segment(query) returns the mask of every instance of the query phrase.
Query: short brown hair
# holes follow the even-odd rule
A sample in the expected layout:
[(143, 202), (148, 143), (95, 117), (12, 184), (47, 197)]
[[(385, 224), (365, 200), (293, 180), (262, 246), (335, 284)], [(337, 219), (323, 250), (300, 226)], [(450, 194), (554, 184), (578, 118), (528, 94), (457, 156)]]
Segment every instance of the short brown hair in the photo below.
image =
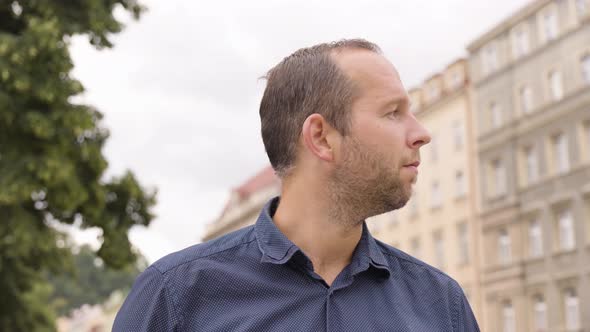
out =
[(266, 74), (267, 85), (262, 98), (260, 109), (262, 139), (271, 164), (278, 176), (282, 178), (287, 175), (295, 162), (297, 142), (301, 133), (302, 125), (308, 116), (315, 113), (322, 115), (326, 121), (343, 135), (347, 135), (350, 127), (350, 111), (351, 105), (357, 92), (354, 84), (349, 77), (344, 74), (331, 58), (330, 53), (345, 49), (364, 49), (380, 54), (381, 50), (377, 45), (363, 39), (351, 39), (328, 43), (323, 43), (307, 48), (300, 49), (284, 59)]

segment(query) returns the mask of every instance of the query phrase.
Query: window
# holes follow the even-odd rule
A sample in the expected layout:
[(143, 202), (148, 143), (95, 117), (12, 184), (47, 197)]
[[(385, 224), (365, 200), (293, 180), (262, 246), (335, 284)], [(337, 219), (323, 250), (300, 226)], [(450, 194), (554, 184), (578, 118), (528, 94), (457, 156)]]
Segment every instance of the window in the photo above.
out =
[(555, 161), (555, 172), (559, 174), (567, 173), (570, 168), (569, 153), (568, 141), (566, 135), (561, 133), (553, 137), (553, 145)]
[(547, 331), (548, 327), (547, 326), (547, 305), (542, 295), (536, 295), (533, 301), (533, 324), (535, 332)]
[(586, 1), (588, 0), (576, 0), (576, 10), (579, 18), (581, 18), (585, 16), (588, 12), (587, 4)]
[(464, 286), (464, 285), (462, 286), (464, 294), (468, 301), (469, 302), (471, 302), (471, 292), (468, 286)]
[(531, 184), (537, 181), (539, 177), (539, 171), (538, 156), (535, 148), (531, 147), (527, 147), (524, 152), (525, 156), (526, 170), (526, 174), (527, 184)]
[(462, 73), (461, 73), (457, 70), (452, 74), (451, 79), (451, 87), (454, 89), (460, 87), (463, 83), (464, 80), (463, 77)]
[(590, 84), (590, 54), (586, 54), (581, 60), (582, 72), (583, 79), (586, 84)]
[(429, 101), (432, 101), (430, 102), (437, 100), (440, 96), (440, 89), (436, 84), (432, 84), (428, 90), (428, 93)]
[(519, 58), (525, 55), (529, 52), (529, 37), (527, 31), (524, 27), (520, 27), (522, 28), (516, 29), (513, 33), (513, 55), (515, 59)]
[(515, 320), (515, 312), (511, 302), (508, 301), (503, 304), (502, 311), (502, 332), (514, 332), (516, 331)]
[(543, 13), (543, 31), (545, 36), (545, 40), (548, 41), (554, 40), (558, 35), (558, 26), (557, 15), (556, 11), (550, 10)]
[(498, 60), (497, 51), (494, 45), (489, 45), (483, 48), (482, 60), (483, 70), (484, 75), (490, 73), (498, 68)]
[(440, 187), (439, 183), (436, 181), (432, 183), (431, 192), (431, 208), (437, 208), (441, 206), (442, 204), (442, 199), (441, 194)]
[(551, 96), (554, 101), (560, 100), (563, 96), (564, 92), (563, 91), (563, 84), (561, 72), (557, 71), (553, 71), (551, 72), (550, 72), (548, 77), (550, 88)]
[(421, 252), (420, 239), (417, 237), (416, 237), (411, 240), (411, 248), (413, 256), (419, 258), (421, 257)]
[(412, 113), (415, 113), (420, 110), (422, 91), (422, 90), (415, 89), (415, 90), (410, 91), (410, 99), (409, 108)]
[(579, 301), (576, 292), (572, 289), (568, 289), (565, 293), (564, 303), (565, 313), (565, 319), (566, 331), (578, 331), (580, 328)]
[(417, 216), (418, 214), (418, 203), (417, 194), (415, 191), (411, 198), (409, 204), (410, 202), (410, 209), (409, 213), (411, 217)]
[(463, 171), (457, 171), (455, 176), (456, 188), (456, 193), (455, 197), (458, 198), (462, 198), (466, 196), (466, 184), (465, 177)]
[(534, 258), (539, 257), (543, 255), (543, 241), (542, 236), (543, 236), (541, 223), (536, 219), (530, 222), (529, 229), (529, 257)]
[(460, 264), (467, 264), (469, 261), (469, 240), (467, 224), (466, 223), (462, 223), (458, 225), (457, 232), (458, 232), (459, 260)]
[(396, 213), (394, 212), (392, 212), (389, 217), (388, 222), (389, 227), (392, 228), (398, 225), (399, 224), (399, 220)]
[(434, 162), (438, 160), (438, 140), (437, 136), (433, 133), (431, 135), (431, 140), (429, 144), (430, 148), (430, 153), (431, 161)]
[(505, 194), (507, 190), (506, 185), (507, 187), (506, 178), (506, 171), (501, 160), (496, 160), (492, 162), (493, 179), (492, 188), (494, 188), (492, 192), (495, 196), (499, 196)]
[(464, 141), (463, 139), (464, 135), (464, 129), (462, 124), (460, 121), (456, 121), (455, 123), (454, 121), (452, 128), (454, 140), (455, 150), (459, 150), (463, 147)]
[(586, 244), (590, 246), (590, 198), (586, 198), (587, 199), (584, 199), (583, 207), (584, 205), (582, 221), (585, 225), (585, 234)]
[(370, 224), (371, 228), (371, 232), (374, 233), (375, 237), (381, 230), (381, 224), (380, 220), (377, 220), (373, 219)]
[(564, 250), (570, 250), (574, 249), (575, 245), (575, 236), (574, 223), (572, 215), (570, 209), (562, 210), (558, 215), (558, 225), (559, 245), (559, 249)]
[(442, 231), (438, 231), (434, 233), (433, 238), (434, 246), (435, 254), (434, 252), (435, 261), (435, 265), (440, 269), (444, 269), (445, 263), (444, 246), (444, 242), (443, 238)]
[(520, 89), (519, 96), (521, 109), (524, 114), (530, 113), (532, 109), (533, 105), (533, 101), (532, 90), (529, 86), (524, 86)]
[(491, 118), (492, 128), (499, 128), (502, 124), (502, 113), (500, 108), (496, 103), (492, 102), (490, 105), (490, 110)]
[(498, 240), (498, 253), (499, 263), (503, 264), (507, 264), (511, 262), (512, 258), (511, 251), (511, 242), (510, 237), (506, 229), (502, 229), (499, 233)]

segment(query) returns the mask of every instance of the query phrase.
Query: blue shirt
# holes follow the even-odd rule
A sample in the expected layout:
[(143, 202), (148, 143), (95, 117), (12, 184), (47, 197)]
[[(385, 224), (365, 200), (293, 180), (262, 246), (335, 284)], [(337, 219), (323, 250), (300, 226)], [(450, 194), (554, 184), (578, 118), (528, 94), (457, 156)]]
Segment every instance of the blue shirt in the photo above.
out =
[(442, 272), (394, 248), (374, 239), (364, 223), (361, 239), (354, 251), (351, 262), (329, 286), (313, 270), (312, 263), (301, 250), (282, 234), (271, 220), (278, 203), (277, 197), (266, 204), (255, 224), (206, 243), (199, 244), (162, 258), (144, 271), (136, 280), (131, 291), (115, 319), (113, 331), (356, 331), (391, 331), (408, 332), (457, 331), (468, 332), (479, 331), (477, 323), (461, 288), (457, 282)]

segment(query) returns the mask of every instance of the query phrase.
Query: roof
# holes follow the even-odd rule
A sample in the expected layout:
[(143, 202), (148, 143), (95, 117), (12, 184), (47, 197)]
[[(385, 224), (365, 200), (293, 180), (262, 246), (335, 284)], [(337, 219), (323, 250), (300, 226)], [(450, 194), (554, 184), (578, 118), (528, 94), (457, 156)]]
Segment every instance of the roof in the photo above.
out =
[(231, 190), (231, 194), (222, 210), (219, 218), (223, 217), (226, 213), (229, 210), (233, 207), (246, 199), (253, 194), (275, 183), (280, 182), (273, 169), (272, 166), (267, 166), (252, 177), (239, 186)]
[(526, 4), (498, 23), (484, 33), (468, 44), (467, 49), (470, 53), (475, 53), (480, 48), (488, 42), (494, 39), (513, 26), (524, 20), (531, 15), (533, 15), (539, 10), (552, 1), (550, 0), (535, 0)]
[(244, 183), (238, 187), (232, 190), (239, 194), (240, 198), (244, 198), (270, 185), (279, 181), (279, 180), (271, 166), (268, 166), (262, 170), (254, 176), (250, 178)]

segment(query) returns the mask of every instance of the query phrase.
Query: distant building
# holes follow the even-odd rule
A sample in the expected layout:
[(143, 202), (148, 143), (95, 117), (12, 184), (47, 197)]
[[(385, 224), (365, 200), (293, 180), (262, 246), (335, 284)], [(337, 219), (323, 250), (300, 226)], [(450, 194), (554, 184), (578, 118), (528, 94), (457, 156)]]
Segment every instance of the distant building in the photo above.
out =
[(506, 332), (527, 331), (590, 331), (590, 159), (590, 0), (537, 0), (519, 10), (469, 45), (470, 74), (473, 84), (479, 167), (483, 248), (482, 285), (485, 311), (482, 330)]
[(215, 238), (230, 232), (255, 223), (264, 204), (273, 197), (280, 195), (280, 180), (275, 174), (271, 166), (268, 166), (259, 173), (231, 192), (230, 197), (220, 216), (206, 227), (205, 234), (202, 240), (205, 241)]
[(119, 291), (114, 291), (105, 303), (94, 305), (85, 305), (73, 311), (71, 316), (57, 318), (56, 325), (57, 332), (106, 332), (111, 331), (117, 313), (124, 301), (124, 295)]

